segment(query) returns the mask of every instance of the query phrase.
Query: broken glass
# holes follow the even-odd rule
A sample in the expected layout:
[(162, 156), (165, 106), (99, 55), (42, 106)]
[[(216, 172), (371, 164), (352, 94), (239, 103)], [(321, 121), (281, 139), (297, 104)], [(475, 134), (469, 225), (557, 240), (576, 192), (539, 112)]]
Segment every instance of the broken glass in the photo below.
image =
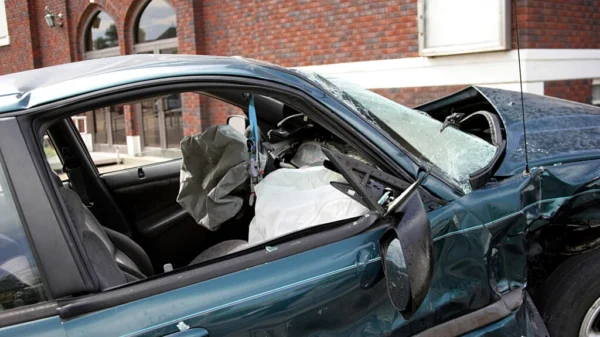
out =
[(332, 77), (325, 78), (317, 74), (309, 73), (303, 74), (354, 110), (375, 124), (383, 123), (404, 141), (408, 143), (418, 152), (417, 156), (421, 157), (433, 164), (462, 189), (465, 194), (472, 190), (468, 177), (490, 163), (498, 149), (493, 145), (477, 137), (449, 126), (442, 131), (442, 123), (425, 113), (406, 107), (350, 82)]

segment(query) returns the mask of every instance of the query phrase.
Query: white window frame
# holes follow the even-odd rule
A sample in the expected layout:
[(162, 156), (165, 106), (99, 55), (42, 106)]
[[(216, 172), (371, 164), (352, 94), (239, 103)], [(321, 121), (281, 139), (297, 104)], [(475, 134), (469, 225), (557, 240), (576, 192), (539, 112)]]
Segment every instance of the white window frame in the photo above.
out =
[(102, 58), (111, 57), (120, 55), (120, 51), (119, 47), (113, 47), (109, 48), (104, 49), (85, 52), (84, 57), (85, 60), (95, 59)]
[(418, 0), (417, 8), (418, 28), (418, 36), (419, 52), (421, 56), (436, 56), (462, 54), (471, 53), (504, 50), (510, 49), (511, 25), (511, 13), (510, 8), (511, 0), (493, 0), (499, 2), (499, 7), (501, 10), (498, 23), (505, 29), (499, 29), (499, 34), (496, 40), (492, 42), (470, 43), (452, 46), (432, 47), (426, 47), (426, 41), (427, 33), (425, 27), (426, 14), (425, 12), (426, 8), (425, 3), (428, 0)]
[(10, 38), (8, 28), (7, 20), (7, 16), (5, 0), (0, 0), (0, 46), (5, 46), (10, 45)]
[[(114, 47), (106, 48), (98, 50), (86, 51), (85, 48), (86, 43), (85, 38), (86, 34), (88, 30), (92, 20), (103, 10), (98, 7), (86, 20), (84, 25), (85, 29), (83, 33), (80, 37), (80, 45), (84, 54), (84, 59), (86, 60), (103, 58), (116, 56), (120, 56), (120, 45), (121, 41), (118, 41), (118, 45)], [(5, 0), (0, 0), (1, 1)]]
[[(600, 79), (594, 79), (592, 82), (592, 94), (593, 96), (594, 87), (600, 87)], [(594, 105), (600, 106), (600, 97), (593, 97), (592, 95), (592, 102), (590, 102)]]
[[(87, 116), (82, 116), (77, 115), (73, 116), (70, 116), (79, 132), (80, 133), (84, 134), (88, 133), (87, 122)], [(83, 130), (80, 130), (79, 127), (78, 121), (83, 121)]]
[(177, 37), (172, 38), (140, 43), (134, 45), (134, 54), (144, 53), (159, 54), (161, 50), (169, 49), (178, 47)]

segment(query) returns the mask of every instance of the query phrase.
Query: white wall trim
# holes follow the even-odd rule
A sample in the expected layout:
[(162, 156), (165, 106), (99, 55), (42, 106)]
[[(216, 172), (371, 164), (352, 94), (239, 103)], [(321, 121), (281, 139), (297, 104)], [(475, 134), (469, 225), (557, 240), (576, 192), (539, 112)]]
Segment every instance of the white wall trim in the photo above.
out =
[[(512, 85), (519, 82), (519, 76), (516, 50), (496, 52), (458, 55), (431, 58), (423, 57), (331, 64), (325, 65), (298, 67), (298, 69), (313, 71), (336, 76), (350, 80), (370, 89), (381, 88), (391, 88), (437, 86), (478, 84), (483, 85), (496, 85), (503, 84)], [(524, 83), (534, 83), (546, 81), (591, 78), (600, 78), (600, 50), (592, 49), (523, 49), (521, 53), (523, 77)], [(539, 85), (533, 85), (534, 89), (539, 91)]]
[(5, 0), (0, 0), (0, 46), (5, 46), (10, 45), (10, 37), (7, 20), (7, 14)]
[(86, 147), (89, 152), (93, 152), (93, 141), (92, 134), (90, 133), (80, 133), (80, 135)]
[(137, 156), (141, 154), (141, 138), (139, 135), (133, 136), (126, 135), (127, 152), (129, 156)]

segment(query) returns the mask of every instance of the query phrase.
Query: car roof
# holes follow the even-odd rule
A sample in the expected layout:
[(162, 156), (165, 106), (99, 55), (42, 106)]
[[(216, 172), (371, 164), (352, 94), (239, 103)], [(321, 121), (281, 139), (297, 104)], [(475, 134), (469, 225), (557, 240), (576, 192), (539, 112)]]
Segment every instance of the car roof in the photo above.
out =
[(290, 76), (291, 70), (264, 62), (240, 57), (229, 57), (190, 55), (141, 55), (121, 56), (76, 62), (5, 75), (0, 77), (0, 113), (24, 110), (71, 97), (112, 87), (144, 81), (171, 77), (201, 75), (227, 75), (267, 79), (290, 84), (295, 81), (299, 83), (303, 81), (298, 76)]

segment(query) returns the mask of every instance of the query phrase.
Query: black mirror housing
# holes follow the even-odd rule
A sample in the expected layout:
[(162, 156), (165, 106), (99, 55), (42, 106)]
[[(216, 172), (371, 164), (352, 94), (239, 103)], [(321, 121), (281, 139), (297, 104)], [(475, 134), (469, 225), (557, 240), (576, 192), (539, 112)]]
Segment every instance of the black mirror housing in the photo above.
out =
[(379, 245), (381, 260), (383, 265), (389, 297), (393, 305), (402, 315), (406, 319), (410, 318), (424, 301), (430, 286), (433, 273), (433, 243), (429, 218), (418, 192), (416, 190), (405, 203), (399, 207), (397, 212), (392, 215), (394, 224), (387, 230), (380, 240)]

